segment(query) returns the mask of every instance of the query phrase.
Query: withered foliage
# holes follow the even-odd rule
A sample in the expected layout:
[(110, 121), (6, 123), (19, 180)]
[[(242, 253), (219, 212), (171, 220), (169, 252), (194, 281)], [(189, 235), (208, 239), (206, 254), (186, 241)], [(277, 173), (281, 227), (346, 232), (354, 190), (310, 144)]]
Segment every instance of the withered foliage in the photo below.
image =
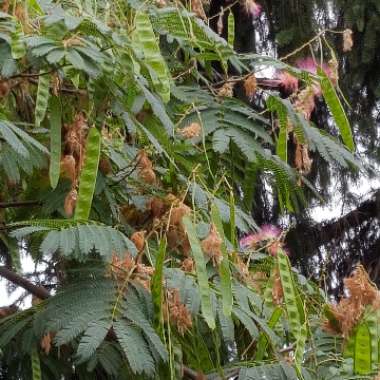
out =
[(169, 289), (166, 294), (166, 304), (164, 308), (164, 319), (169, 322), (176, 327), (179, 334), (183, 336), (192, 326), (192, 321), (191, 314), (187, 308), (187, 306), (181, 302), (180, 297), (180, 293), (178, 289)]
[(341, 335), (345, 338), (349, 337), (352, 330), (360, 320), (362, 316), (366, 306), (371, 305), (375, 310), (380, 308), (380, 294), (375, 285), (371, 282), (367, 273), (361, 265), (356, 268), (351, 277), (345, 278), (344, 281), (344, 285), (348, 295), (340, 300), (338, 304), (334, 305), (328, 305), (333, 318), (326, 320), (323, 325), (325, 330), (332, 333)]
[(214, 224), (212, 224), (208, 236), (201, 242), (201, 246), (203, 251), (211, 260), (213, 265), (216, 266), (220, 264), (223, 258), (223, 255), (221, 250), (222, 240), (218, 233)]
[(137, 161), (138, 175), (141, 180), (146, 183), (152, 185), (157, 183), (157, 180), (156, 175), (153, 169), (153, 164), (144, 150), (140, 150), (140, 151), (137, 156)]
[(353, 33), (351, 29), (345, 29), (343, 33), (343, 52), (347, 52), (351, 51), (354, 44), (353, 39), (352, 37)]
[(120, 284), (124, 284), (126, 280), (135, 281), (142, 285), (146, 289), (150, 292), (151, 279), (154, 273), (154, 268), (150, 266), (139, 263), (137, 263), (135, 258), (134, 258), (127, 252), (122, 260), (118, 255), (113, 255), (112, 260), (110, 267), (110, 273)]
[(195, 137), (199, 137), (201, 133), (201, 125), (199, 124), (200, 123), (194, 122), (189, 125), (181, 129), (179, 132), (182, 137), (186, 139), (190, 139)]
[(225, 97), (233, 97), (234, 82), (226, 82), (223, 86), (219, 88), (217, 92), (218, 96)]
[(67, 216), (71, 217), (75, 209), (80, 171), (83, 165), (85, 154), (85, 143), (89, 128), (85, 117), (83, 113), (79, 112), (76, 115), (72, 124), (65, 124), (63, 132), (63, 142), (64, 150), (61, 162), (61, 175), (71, 181), (71, 189), (66, 196), (64, 203), (64, 209)]
[(256, 92), (257, 88), (257, 82), (256, 78), (254, 74), (250, 74), (245, 80), (243, 84), (244, 86), (245, 93), (248, 98), (248, 99), (252, 100)]
[(207, 20), (207, 18), (203, 5), (202, 0), (191, 0), (191, 10), (199, 17), (204, 20)]

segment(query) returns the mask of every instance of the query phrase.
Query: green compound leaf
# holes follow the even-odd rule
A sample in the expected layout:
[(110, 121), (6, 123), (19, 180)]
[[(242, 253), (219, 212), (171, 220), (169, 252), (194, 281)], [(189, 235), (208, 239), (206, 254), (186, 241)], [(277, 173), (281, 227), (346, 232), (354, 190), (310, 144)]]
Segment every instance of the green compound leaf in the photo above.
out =
[(77, 203), (75, 213), (75, 220), (88, 220), (90, 213), (92, 201), (96, 183), (100, 154), (101, 142), (101, 138), (100, 134), (96, 128), (91, 128), (87, 138), (86, 149), (86, 155), (84, 165), (81, 172), (79, 186), (78, 202)]
[(215, 321), (212, 309), (211, 298), (211, 294), (209, 285), (205, 259), (199, 240), (196, 234), (195, 228), (193, 223), (189, 217), (185, 216), (183, 219), (183, 223), (185, 227), (192, 251), (195, 260), (198, 283), (200, 291), (201, 298), (201, 302), (202, 314), (211, 330), (215, 328)]
[(154, 87), (164, 102), (168, 102), (170, 99), (170, 90), (169, 71), (165, 61), (162, 56), (148, 13), (145, 11), (137, 11), (135, 18), (135, 32), (134, 36), (137, 47), (143, 52), (144, 58), (144, 62), (148, 67)]
[(61, 127), (62, 109), (60, 101), (57, 97), (53, 96), (50, 100), (50, 108), (49, 106), (50, 114), (50, 160), (49, 175), (51, 187), (55, 189), (58, 183), (60, 174), (61, 147)]

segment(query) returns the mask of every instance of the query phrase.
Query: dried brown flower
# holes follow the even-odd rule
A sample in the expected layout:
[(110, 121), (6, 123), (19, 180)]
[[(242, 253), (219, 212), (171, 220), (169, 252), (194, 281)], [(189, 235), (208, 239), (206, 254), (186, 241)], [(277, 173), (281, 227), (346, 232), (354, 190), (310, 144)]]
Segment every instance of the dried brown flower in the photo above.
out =
[(50, 352), (52, 344), (53, 335), (54, 334), (50, 332), (46, 334), (45, 334), (41, 340), (40, 344), (42, 349), (47, 356)]
[(224, 8), (222, 7), (221, 6), (218, 19), (217, 24), (217, 32), (220, 36), (222, 34), (224, 27), (223, 19), (224, 13)]
[(282, 304), (284, 295), (281, 280), (280, 274), (278, 268), (277, 268), (274, 273), (273, 279), (272, 296), (273, 303), (276, 305), (280, 305)]
[(180, 300), (180, 293), (178, 289), (171, 289), (167, 291), (166, 304), (167, 307), (164, 308), (164, 318), (176, 327), (180, 335), (184, 335), (192, 326), (192, 320), (191, 315), (189, 311), (186, 306)]
[(69, 154), (70, 155), (66, 155), (61, 159), (60, 168), (62, 176), (71, 180), (72, 183), (75, 183), (77, 178), (76, 169), (76, 163), (75, 159), (73, 155)]
[(10, 5), (10, 1), (8, 0), (4, 0), (2, 3), (1, 10), (2, 12), (7, 13), (8, 13)]
[(156, 6), (160, 8), (162, 8), (166, 6), (167, 4), (165, 0), (156, 0)]
[(207, 17), (204, 10), (202, 1), (200, 0), (191, 0), (191, 10), (199, 17), (204, 20), (207, 20)]
[(195, 122), (192, 123), (184, 128), (182, 128), (179, 132), (183, 138), (184, 137), (186, 139), (190, 139), (195, 137), (199, 137), (201, 132), (201, 126), (199, 123)]
[(299, 144), (297, 143), (295, 155), (295, 166), (299, 172), (303, 174), (307, 174), (310, 173), (310, 172), (312, 165), (313, 160), (311, 159), (309, 155), (308, 146), (305, 144)]
[(182, 219), (185, 215), (189, 215), (191, 212), (191, 208), (181, 202), (177, 207), (173, 207), (170, 213), (170, 225), (175, 226), (182, 226)]
[(148, 184), (153, 185), (156, 183), (157, 179), (155, 172), (151, 169), (149, 168), (145, 168), (147, 169), (141, 169), (138, 174), (140, 179), (144, 182)]
[(58, 97), (61, 89), (62, 83), (62, 82), (58, 74), (56, 72), (53, 76), (52, 81), (52, 91), (53, 95)]
[(346, 278), (343, 282), (348, 293), (347, 297), (340, 300), (338, 304), (329, 306), (330, 313), (332, 314), (332, 318), (325, 321), (323, 325), (324, 329), (332, 333), (340, 334), (345, 338), (349, 337), (352, 330), (361, 318), (365, 308), (368, 304), (377, 310), (380, 306), (380, 293), (373, 283), (371, 282), (367, 273), (362, 266), (358, 266), (353, 273), (351, 277)]
[(193, 272), (194, 270), (194, 262), (192, 258), (190, 257), (186, 257), (182, 262), (181, 269), (186, 272)]
[(152, 169), (153, 167), (153, 165), (147, 154), (144, 150), (140, 150), (138, 154), (137, 155), (137, 167), (142, 170), (145, 169)]
[(256, 78), (254, 74), (250, 74), (245, 80), (243, 86), (244, 84), (244, 88), (246, 96), (247, 96), (251, 101), (254, 96), (256, 92), (257, 86), (257, 82)]
[(159, 218), (165, 214), (166, 208), (164, 201), (160, 198), (156, 197), (153, 197), (150, 202), (149, 208), (150, 208), (153, 218)]
[(64, 210), (67, 216), (67, 217), (71, 217), (73, 214), (75, 209), (77, 198), (77, 191), (74, 189), (72, 189), (66, 196), (64, 202)]
[(231, 97), (233, 96), (234, 82), (227, 82), (220, 88), (219, 88), (218, 92), (218, 96), (225, 97)]
[(9, 94), (10, 90), (10, 85), (8, 81), (4, 80), (0, 80), (0, 98), (5, 97)]
[(223, 259), (223, 255), (221, 250), (222, 240), (219, 235), (215, 227), (212, 223), (209, 234), (201, 243), (201, 246), (204, 253), (211, 259), (214, 266), (219, 265), (220, 263)]
[(112, 172), (112, 165), (108, 157), (104, 157), (100, 159), (99, 164), (99, 170), (105, 175), (111, 174)]
[(145, 243), (145, 237), (146, 231), (138, 231), (133, 233), (130, 239), (135, 245), (138, 251), (142, 251), (144, 249)]
[(352, 50), (353, 45), (354, 45), (352, 36), (353, 34), (352, 30), (350, 29), (345, 29), (343, 33), (343, 52), (347, 52)]

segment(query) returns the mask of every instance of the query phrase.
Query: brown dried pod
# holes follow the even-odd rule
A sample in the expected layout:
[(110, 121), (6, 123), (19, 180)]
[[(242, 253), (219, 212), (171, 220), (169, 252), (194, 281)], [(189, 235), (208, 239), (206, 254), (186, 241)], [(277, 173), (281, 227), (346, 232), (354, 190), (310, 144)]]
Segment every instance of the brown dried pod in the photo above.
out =
[(354, 44), (352, 36), (353, 35), (353, 31), (350, 29), (345, 29), (343, 32), (343, 52), (346, 52), (351, 51)]
[(66, 155), (61, 159), (60, 168), (62, 176), (71, 180), (72, 183), (75, 183), (77, 178), (76, 171), (76, 163), (75, 159), (73, 155), (69, 154), (70, 155)]
[(71, 217), (73, 214), (75, 209), (77, 198), (77, 191), (74, 189), (73, 189), (66, 195), (64, 203), (64, 210), (67, 216), (67, 217)]

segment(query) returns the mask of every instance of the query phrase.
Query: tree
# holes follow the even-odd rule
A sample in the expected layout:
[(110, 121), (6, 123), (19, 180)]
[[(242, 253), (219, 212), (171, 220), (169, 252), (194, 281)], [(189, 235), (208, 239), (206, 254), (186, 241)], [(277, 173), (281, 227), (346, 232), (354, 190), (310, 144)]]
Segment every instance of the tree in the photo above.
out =
[[(98, 379), (157, 378), (215, 379), (239, 375), (239, 379), (264, 377), (324, 379), (374, 375), (378, 370), (378, 292), (361, 266), (345, 284), (350, 295), (334, 306), (327, 303), (327, 294), (291, 267), (285, 243), (285, 232), (272, 225), (258, 227), (251, 215), (256, 183), (269, 192), (277, 214), (303, 211), (316, 189), (306, 177), (312, 169), (311, 154), (333, 167), (356, 171), (363, 165), (355, 156), (351, 130), (337, 90), (337, 61), (334, 51), (323, 41), (330, 63), (307, 59), (297, 66), (249, 52), (242, 40), (236, 42), (241, 55), (233, 49), (238, 11), (251, 21), (261, 10), (253, 0), (242, 8), (236, 3), (219, 12), (213, 3), (216, 33), (201, 19), (206, 16), (201, 2), (193, 2), (190, 9), (181, 3), (105, 2), (50, 3), (32, 1), (12, 6), (4, 1), (0, 21), (1, 76), (0, 143), (2, 229), (2, 261), (0, 275), (33, 295), (32, 307), (19, 311), (15, 304), (0, 310), (0, 377), (7, 379)], [(312, 113), (322, 97), (330, 109), (339, 138), (312, 124)], [(24, 251), (43, 267), (29, 276), (20, 270), (20, 256)], [(281, 69), (276, 78), (256, 78), (259, 66)], [(238, 25), (236, 36), (243, 30)]]

